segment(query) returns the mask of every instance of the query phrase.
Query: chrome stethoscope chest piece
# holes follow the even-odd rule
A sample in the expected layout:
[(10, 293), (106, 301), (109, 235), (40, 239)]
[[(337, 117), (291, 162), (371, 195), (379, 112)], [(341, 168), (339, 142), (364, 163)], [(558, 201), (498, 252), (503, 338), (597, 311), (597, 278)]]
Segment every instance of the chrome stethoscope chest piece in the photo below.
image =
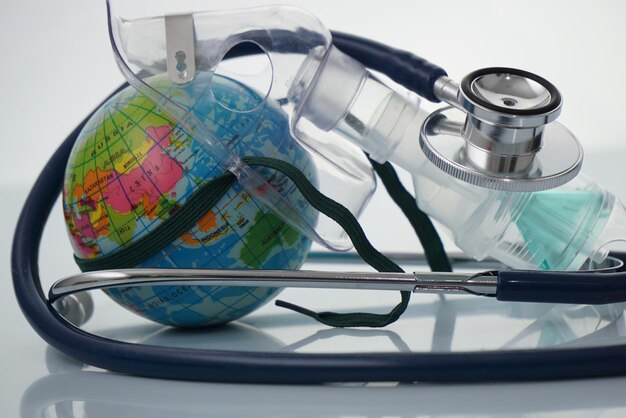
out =
[(435, 92), (439, 98), (453, 106), (436, 111), (427, 118), (420, 131), (420, 145), (427, 158), (435, 165), (449, 175), (474, 185), (502, 191), (531, 192), (550, 189), (565, 184), (577, 175), (581, 167), (583, 155), (582, 147), (571, 132), (554, 121), (560, 113), (562, 101), (558, 90), (545, 79), (528, 72), (507, 68), (486, 68), (474, 72), (465, 77), (459, 85), (447, 77), (442, 77), (435, 82)]

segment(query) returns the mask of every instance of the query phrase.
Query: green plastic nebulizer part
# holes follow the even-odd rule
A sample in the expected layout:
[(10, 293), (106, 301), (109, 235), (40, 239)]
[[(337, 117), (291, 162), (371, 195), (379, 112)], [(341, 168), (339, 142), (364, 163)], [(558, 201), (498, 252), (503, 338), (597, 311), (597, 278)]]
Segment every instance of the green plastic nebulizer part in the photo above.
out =
[(593, 255), (592, 251), (598, 246), (597, 241), (603, 230), (611, 211), (606, 203), (607, 195), (600, 190), (566, 190), (557, 189), (533, 194), (520, 216), (516, 219), (515, 223), (525, 241), (527, 249), (538, 268), (546, 270), (564, 270), (577, 269), (582, 266), (586, 259)]

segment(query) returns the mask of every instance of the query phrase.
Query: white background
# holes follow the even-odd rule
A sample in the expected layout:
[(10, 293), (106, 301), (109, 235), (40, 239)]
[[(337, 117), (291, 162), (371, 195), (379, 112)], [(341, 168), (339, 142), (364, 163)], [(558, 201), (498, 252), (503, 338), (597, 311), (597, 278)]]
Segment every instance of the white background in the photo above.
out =
[[(290, 2), (308, 8), (330, 28), (365, 36), (418, 54), (446, 68), (450, 76), (458, 80), (473, 69), (489, 66), (519, 67), (536, 73), (550, 80), (560, 89), (565, 101), (560, 121), (578, 136), (587, 152), (583, 170), (625, 200), (626, 188), (622, 180), (626, 174), (626, 145), (625, 141), (626, 101), (626, 3), (617, 1), (423, 1), (303, 0)], [(17, 417), (20, 398), (32, 382), (47, 374), (44, 364), (45, 344), (35, 336), (19, 312), (10, 287), (9, 256), (10, 240), (20, 203), (39, 170), (64, 137), (102, 98), (123, 81), (115, 65), (108, 41), (104, 1), (67, 0), (1, 1), (0, 6), (0, 185), (2, 204), (0, 208), (0, 313), (5, 320), (0, 325), (3, 343), (0, 348), (0, 415)], [(382, 190), (363, 217), (364, 227), (375, 245), (386, 250), (418, 250), (418, 245)], [(57, 207), (42, 259), (43, 268), (52, 275), (73, 272), (70, 247), (63, 232), (61, 214)], [(541, 394), (544, 390), (565, 394), (569, 391), (590, 396), (624, 384), (624, 380), (547, 385), (500, 388), (511, 400), (519, 390)], [(446, 415), (446, 399), (461, 392), (474, 394), (488, 402), (495, 401), (497, 387), (482, 388), (445, 387), (441, 388), (422, 387), (422, 403), (431, 398), (437, 406), (433, 415)], [(379, 392), (371, 398), (377, 403), (391, 401), (407, 407), (391, 409), (420, 414), (417, 405), (413, 410), (411, 393), (395, 392), (384, 395)], [(624, 416), (624, 409), (605, 411), (598, 405), (596, 416)], [(249, 393), (259, 392), (281, 401), (276, 391), (246, 387)], [(551, 417), (567, 407), (566, 401), (549, 408)], [(235, 389), (220, 386), (213, 389), (229, 397)], [(523, 415), (524, 407), (518, 405), (513, 415)], [(500, 405), (490, 416), (507, 410)], [(361, 396), (357, 393), (349, 400), (353, 402)], [(339, 408), (348, 416), (350, 408)], [(299, 411), (313, 416), (315, 411)], [(543, 397), (547, 406), (551, 399)]]
[[(618, 1), (461, 1), (453, 2), (388, 0), (383, 2), (366, 2), (355, 0), (329, 1), (300, 1), (290, 3), (307, 8), (319, 17), (329, 28), (359, 34), (418, 54), (446, 68), (450, 76), (458, 80), (474, 69), (489, 66), (508, 66), (526, 69), (550, 80), (560, 89), (565, 101), (560, 121), (576, 134), (588, 153), (583, 170), (622, 198), (626, 197), (626, 190), (618, 179), (624, 174), (620, 157), (626, 147), (622, 125), (626, 108), (626, 31), (624, 23), (626, 3)], [(4, 1), (0, 6), (0, 39), (2, 43), (0, 63), (0, 120), (3, 124), (0, 139), (0, 186), (25, 187), (31, 184), (37, 172), (60, 142), (73, 128), (102, 98), (123, 81), (111, 54), (106, 27), (105, 5), (103, 1), (57, 0), (53, 1)], [(377, 221), (381, 213), (387, 213), (389, 201), (382, 193), (362, 219), (369, 225), (368, 235), (380, 246), (395, 250), (416, 248), (417, 241), (405, 233), (388, 242), (389, 229)], [(187, 2), (201, 9), (220, 2), (195, 0)], [(222, 4), (248, 5), (260, 2), (241, 0)]]

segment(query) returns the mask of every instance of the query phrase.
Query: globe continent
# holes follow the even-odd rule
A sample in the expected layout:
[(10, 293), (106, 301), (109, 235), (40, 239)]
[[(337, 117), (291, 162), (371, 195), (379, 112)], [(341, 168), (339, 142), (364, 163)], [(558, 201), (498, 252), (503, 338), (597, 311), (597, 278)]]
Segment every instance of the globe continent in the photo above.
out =
[[(97, 110), (81, 132), (69, 158), (64, 185), (63, 202), (65, 219), (76, 256), (83, 259), (91, 259), (119, 252), (136, 240), (154, 233), (155, 229), (186, 203), (189, 198), (223, 170), (201, 144), (186, 134), (151, 101), (131, 88), (126, 88)], [(310, 249), (310, 240), (286, 224), (273, 213), (261, 205), (235, 182), (225, 195), (197, 221), (194, 227), (143, 262), (138, 267), (169, 268), (273, 269), (299, 269)], [(229, 108), (250, 108), (249, 104), (263, 101), (254, 91), (228, 78), (215, 76), (210, 80), (202, 76), (187, 86), (176, 86), (160, 79), (157, 86), (195, 109), (194, 114), (205, 116), (203, 121), (218, 138), (240, 156), (268, 156), (291, 162), (315, 182), (314, 168), (308, 155), (290, 136), (288, 122), (281, 109), (267, 102), (256, 112), (240, 113), (231, 111), (216, 102), (216, 97)], [(277, 288), (182, 286), (142, 286), (104, 290), (120, 305), (150, 320), (169, 325), (187, 327), (216, 325), (237, 319), (258, 308), (278, 293)], [(310, 223), (314, 223), (314, 211), (306, 203), (293, 184), (281, 174), (267, 169), (260, 169), (265, 178), (288, 198)]]

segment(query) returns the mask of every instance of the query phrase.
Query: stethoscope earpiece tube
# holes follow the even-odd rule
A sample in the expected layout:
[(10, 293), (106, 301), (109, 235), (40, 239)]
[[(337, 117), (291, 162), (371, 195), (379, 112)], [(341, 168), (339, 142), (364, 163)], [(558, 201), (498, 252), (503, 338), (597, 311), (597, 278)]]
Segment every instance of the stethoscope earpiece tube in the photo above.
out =
[(538, 275), (536, 271), (504, 270), (498, 273), (498, 282), (496, 298), (501, 301), (582, 304), (593, 305), (600, 304), (619, 303), (626, 300), (626, 282), (623, 278), (625, 273), (593, 273), (561, 272), (543, 272)]
[(386, 75), (394, 81), (432, 102), (439, 103), (440, 99), (434, 94), (434, 85), (436, 80), (443, 76), (447, 76), (446, 70), (422, 58), (407, 51), (399, 50), (377, 42), (352, 35), (333, 31), (333, 42), (338, 49), (360, 62), (366, 67), (380, 72)]

